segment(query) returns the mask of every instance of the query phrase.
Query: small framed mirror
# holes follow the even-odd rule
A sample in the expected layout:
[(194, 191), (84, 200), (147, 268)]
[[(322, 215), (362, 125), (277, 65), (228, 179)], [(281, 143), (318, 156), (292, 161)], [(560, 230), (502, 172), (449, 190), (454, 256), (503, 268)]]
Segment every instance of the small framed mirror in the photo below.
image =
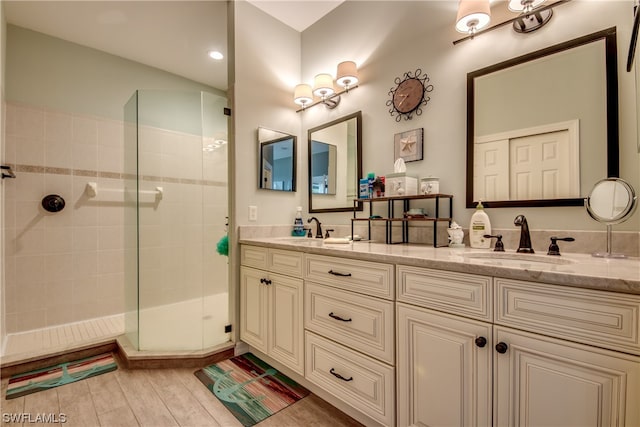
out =
[[(329, 212), (354, 211), (354, 201), (358, 196), (358, 182), (362, 174), (362, 159), (361, 146), (362, 124), (362, 112), (357, 112), (308, 130), (309, 196), (309, 212), (314, 213)], [(362, 210), (362, 203), (356, 203), (356, 210)]]
[(595, 253), (592, 256), (610, 258), (624, 258), (626, 255), (612, 253), (612, 225), (621, 223), (628, 219), (633, 213), (637, 205), (637, 197), (633, 188), (625, 181), (619, 178), (607, 178), (599, 181), (595, 184), (589, 196), (584, 200), (585, 206), (589, 215), (598, 222), (603, 223), (607, 226), (607, 251)]
[(259, 126), (258, 131), (259, 163), (258, 167), (259, 171), (258, 175), (259, 179), (258, 188), (271, 190), (296, 192), (296, 153), (297, 137), (293, 135)]

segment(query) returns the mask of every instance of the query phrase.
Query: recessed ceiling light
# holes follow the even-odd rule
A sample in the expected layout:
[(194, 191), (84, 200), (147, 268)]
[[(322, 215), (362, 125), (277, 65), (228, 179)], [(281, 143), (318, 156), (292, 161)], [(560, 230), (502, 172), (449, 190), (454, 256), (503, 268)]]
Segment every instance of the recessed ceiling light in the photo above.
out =
[(212, 59), (219, 60), (223, 59), (224, 57), (222, 53), (218, 51), (216, 51), (210, 50), (212, 51), (208, 51), (208, 56), (212, 58)]

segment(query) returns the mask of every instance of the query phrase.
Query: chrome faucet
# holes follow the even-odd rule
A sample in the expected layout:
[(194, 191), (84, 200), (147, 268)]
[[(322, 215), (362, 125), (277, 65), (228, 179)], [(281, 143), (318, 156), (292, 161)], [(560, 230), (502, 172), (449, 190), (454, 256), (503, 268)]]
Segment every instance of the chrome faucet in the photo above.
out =
[(316, 238), (323, 238), (323, 234), (320, 221), (315, 217), (312, 217), (308, 219), (307, 222), (310, 223), (315, 220), (316, 224)]
[(514, 225), (521, 227), (521, 234), (520, 239), (519, 246), (517, 250), (518, 253), (534, 253), (532, 246), (529, 229), (526, 217), (523, 215), (518, 215), (514, 220)]

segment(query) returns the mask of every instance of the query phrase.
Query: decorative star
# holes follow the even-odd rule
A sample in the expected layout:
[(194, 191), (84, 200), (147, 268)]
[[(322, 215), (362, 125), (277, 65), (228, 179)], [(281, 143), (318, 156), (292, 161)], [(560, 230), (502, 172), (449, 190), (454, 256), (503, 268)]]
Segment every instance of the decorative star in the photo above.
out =
[(405, 138), (401, 138), (400, 141), (402, 145), (401, 152), (406, 152), (410, 153), (415, 151), (415, 146), (417, 142), (416, 140), (416, 136), (415, 135), (411, 135)]

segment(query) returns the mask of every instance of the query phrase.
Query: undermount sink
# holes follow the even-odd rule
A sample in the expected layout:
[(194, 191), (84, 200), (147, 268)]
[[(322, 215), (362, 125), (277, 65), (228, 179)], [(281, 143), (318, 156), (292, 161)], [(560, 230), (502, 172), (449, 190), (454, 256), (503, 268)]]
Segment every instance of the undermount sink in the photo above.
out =
[(574, 260), (563, 258), (559, 256), (555, 256), (531, 254), (511, 252), (477, 252), (475, 253), (467, 253), (462, 255), (465, 260), (474, 261), (480, 263), (491, 265), (498, 265), (524, 267), (530, 266), (535, 267), (553, 266), (575, 264)]

